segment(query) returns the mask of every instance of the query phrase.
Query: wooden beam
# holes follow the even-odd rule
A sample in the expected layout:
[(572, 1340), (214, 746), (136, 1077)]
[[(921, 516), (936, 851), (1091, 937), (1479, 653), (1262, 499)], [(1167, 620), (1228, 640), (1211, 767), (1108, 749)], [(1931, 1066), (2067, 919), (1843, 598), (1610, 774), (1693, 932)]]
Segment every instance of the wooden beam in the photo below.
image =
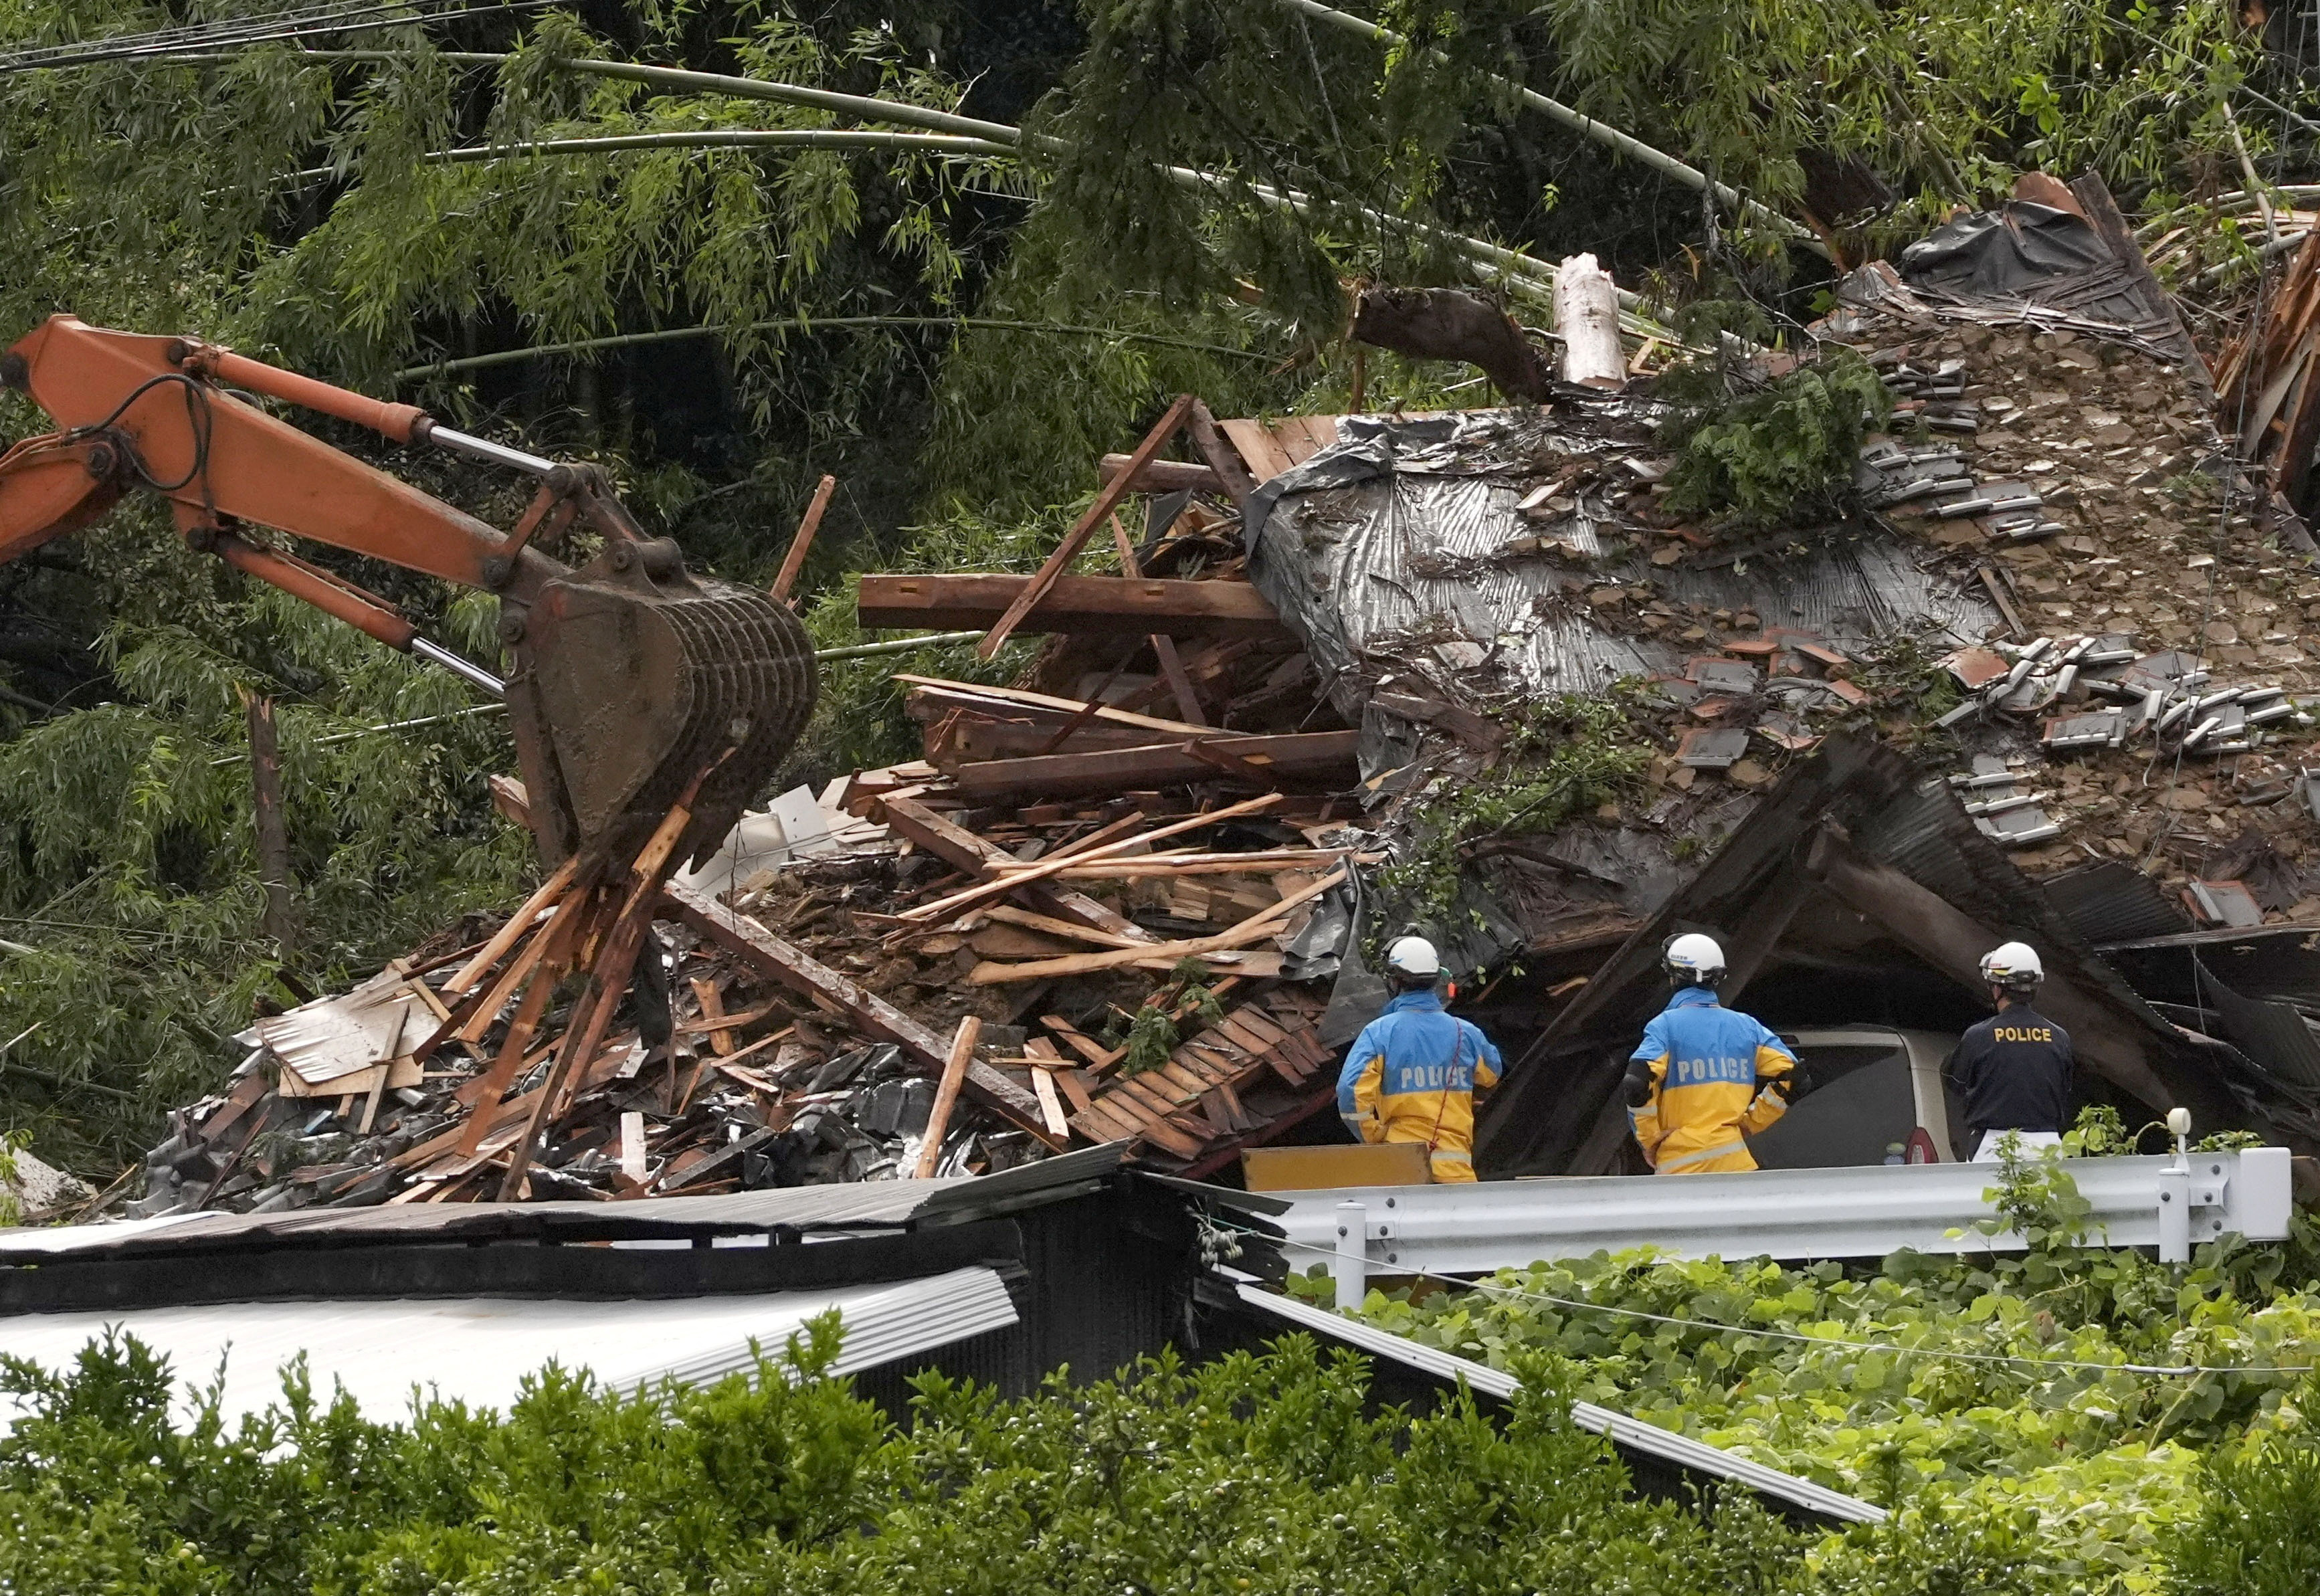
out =
[(577, 855), (565, 860), (441, 989), (445, 995), (458, 998), (473, 989), (499, 960), (507, 955), (531, 927), (539, 915), (561, 898), (577, 871)]
[(1213, 416), (1203, 402), (1194, 399), (1186, 421), (1186, 434), (1197, 452), (1220, 481), (1224, 490), (1237, 507), (1243, 505), (1257, 484), (1229, 443), (1223, 437)]
[(837, 477), (824, 474), (802, 520), (769, 594), (776, 603), (789, 603), (791, 594), (837, 486)]
[[(1180, 715), (1190, 723), (1204, 726), (1209, 724), (1171, 636), (1164, 631), (1149, 634), (1149, 643), (1159, 664), (1161, 674), (1176, 703)], [(1123, 576), (1133, 580), (1141, 576), (1133, 541), (1115, 512), (1109, 520)]]
[[(1194, 581), (1107, 576), (1068, 576), (1056, 578), (1018, 623), (1020, 631), (1114, 636), (1128, 629), (1179, 637), (1201, 635), (1270, 639), (1294, 639), (1271, 605), (1251, 583), (1228, 579)], [(866, 574), (860, 580), (856, 622), (864, 629), (958, 630), (992, 627), (1028, 589), (1032, 578), (1007, 573), (895, 574)]]
[[(1971, 992), (1982, 993), (1980, 958), (2009, 935), (1980, 923), (1899, 871), (1862, 853), (1826, 827), (1816, 832), (1804, 855), (1803, 872), (1853, 910), (1877, 924), (1887, 936)], [(2084, 1066), (2161, 1113), (2176, 1104), (2176, 1097), (2153, 1067), (2145, 1038), (2128, 1021), (2062, 976), (2051, 974), (2040, 989), (2039, 1008), (2071, 1034), (2074, 1055)]]
[(678, 802), (669, 809), (629, 869), (625, 894), (593, 957), (585, 957), (589, 978), (569, 1015), (538, 1108), (512, 1151), (499, 1201), (511, 1202), (521, 1199), (529, 1164), (540, 1148), (543, 1126), (563, 1113), (584, 1083), (584, 1073), (592, 1063), (630, 984), (636, 963), (651, 926), (661, 886), (675, 865), (674, 848), (692, 819), (692, 807), (706, 771), (693, 776)]
[(978, 657), (989, 660), (1077, 557), (1094, 530), (1128, 494), (1129, 483), (1179, 430), (1194, 400), (1192, 394), (1181, 394), (1131, 455), (1128, 467), (1102, 490), (977, 647)]
[(1171, 961), (1234, 949), (1278, 932), (1278, 922), (1299, 906), (1345, 880), (1343, 868), (1335, 870), (1226, 930), (1212, 936), (1160, 944), (1149, 948), (1119, 949), (1014, 964), (983, 963), (968, 976), (971, 984), (979, 985), (1076, 975), (1137, 964), (1150, 957)]
[[(773, 936), (762, 924), (679, 884), (670, 883), (662, 887), (663, 899), (677, 919), (753, 968), (795, 992), (836, 1004), (867, 1036), (899, 1045), (927, 1071), (941, 1070), (950, 1054), (947, 1043), (926, 1026), (790, 944)], [(992, 1066), (976, 1062), (967, 1065), (963, 1089), (983, 1107), (1049, 1145), (1055, 1145), (1036, 1096)]]
[[(1129, 492), (1166, 493), (1187, 490), (1223, 496), (1228, 491), (1217, 472), (1210, 466), (1156, 458), (1148, 461), (1130, 482)], [(1100, 468), (1102, 480), (1108, 484), (1127, 468), (1132, 457), (1125, 453), (1110, 453), (1102, 457)]]
[[(958, 793), (971, 799), (996, 797), (1057, 797), (1146, 790), (1219, 778), (1221, 774), (1215, 760), (1185, 751), (1182, 741), (1112, 750), (1101, 750), (963, 764), (951, 773)], [(1265, 771), (1268, 783), (1286, 787), (1335, 788), (1357, 779), (1358, 731), (1346, 731), (1238, 737), (1210, 735), (1201, 739), (1205, 748)]]
[(914, 1174), (916, 1179), (932, 1179), (939, 1159), (940, 1148), (965, 1074), (980, 1036), (982, 1020), (972, 1014), (962, 1018), (944, 1063)]
[[(909, 798), (889, 797), (874, 803), (870, 812), (890, 829), (954, 867), (983, 879), (994, 875), (1001, 866), (1019, 863), (1003, 850)], [(1116, 939), (1121, 945), (1155, 943), (1160, 939), (1097, 900), (1070, 889), (1033, 886), (1024, 894), (1064, 921), (1074, 922)]]
[[(911, 696), (914, 706), (920, 699), (940, 712), (961, 709), (972, 713), (1035, 720), (1061, 728), (1080, 717), (1091, 705), (1082, 701), (1014, 688), (975, 685), (896, 672), (891, 679), (915, 689)], [(1137, 730), (1153, 734), (1145, 740), (1205, 736), (1210, 729), (1098, 703), (1091, 719), (1092, 723)]]
[(1736, 999), (1763, 966), (1808, 897), (1817, 890), (1817, 882), (1803, 871), (1784, 869), (1752, 907), (1745, 923), (1733, 928), (1726, 945), (1726, 971), (1719, 988), (1719, 1001), (1728, 1004)]

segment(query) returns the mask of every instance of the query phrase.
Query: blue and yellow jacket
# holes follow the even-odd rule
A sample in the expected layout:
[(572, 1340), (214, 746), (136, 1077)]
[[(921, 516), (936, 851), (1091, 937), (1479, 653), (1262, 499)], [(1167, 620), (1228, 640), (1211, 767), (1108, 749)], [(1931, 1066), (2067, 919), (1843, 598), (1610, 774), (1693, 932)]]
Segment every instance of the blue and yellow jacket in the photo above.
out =
[(1472, 1156), (1474, 1096), (1497, 1085), (1501, 1059), (1498, 1049), (1475, 1025), (1447, 1014), (1436, 993), (1425, 990), (1398, 996), (1360, 1034), (1346, 1056), (1338, 1084), (1337, 1105), (1346, 1126), (1364, 1142), (1428, 1144), (1434, 1177), (1438, 1182), (1473, 1181)]
[(1652, 1096), (1643, 1107), (1630, 1110), (1636, 1140), (1658, 1174), (1687, 1174), (1754, 1170), (1757, 1165), (1743, 1137), (1772, 1126), (1787, 1110), (1781, 1083), (1797, 1061), (1777, 1037), (1752, 1016), (1719, 1007), (1714, 992), (1699, 986), (1677, 990), (1663, 1011), (1649, 1021), (1631, 1061), (1648, 1065)]

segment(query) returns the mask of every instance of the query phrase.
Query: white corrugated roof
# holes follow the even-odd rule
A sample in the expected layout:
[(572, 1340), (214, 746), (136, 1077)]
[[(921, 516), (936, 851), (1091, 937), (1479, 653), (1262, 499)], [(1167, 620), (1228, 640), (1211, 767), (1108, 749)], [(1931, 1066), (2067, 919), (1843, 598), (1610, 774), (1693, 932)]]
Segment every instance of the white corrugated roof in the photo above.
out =
[[(592, 1372), (601, 1384), (627, 1391), (672, 1375), (698, 1383), (753, 1365), (752, 1339), (775, 1356), (808, 1320), (835, 1308), (847, 1330), (836, 1374), (856, 1372), (1019, 1321), (1014, 1304), (998, 1274), (974, 1266), (914, 1281), (831, 1290), (652, 1301), (589, 1301), (494, 1298), (276, 1302), (0, 1317), (0, 1347), (55, 1371), (68, 1365), (82, 1347), (116, 1324), (168, 1358), (181, 1390), (211, 1383), (223, 1359), (226, 1422), (280, 1400), (280, 1368), (303, 1350), (318, 1395), (342, 1384), (371, 1420), (406, 1419), (415, 1385), (475, 1407), (506, 1409), (525, 1376), (551, 1362)], [(23, 1409), (0, 1397), (0, 1425), (20, 1417)]]

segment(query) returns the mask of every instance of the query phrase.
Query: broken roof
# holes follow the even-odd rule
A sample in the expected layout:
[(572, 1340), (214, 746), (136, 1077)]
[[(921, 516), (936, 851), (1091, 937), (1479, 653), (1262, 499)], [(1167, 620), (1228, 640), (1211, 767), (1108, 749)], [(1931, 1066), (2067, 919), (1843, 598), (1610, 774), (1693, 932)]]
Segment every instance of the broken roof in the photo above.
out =
[[(1685, 678), (1693, 658), (1715, 652), (1693, 616), (1748, 614), (1840, 650), (1921, 633), (1959, 645), (1980, 639), (1999, 617), (1984, 595), (1943, 567), (1938, 551), (1865, 523), (1768, 536), (1735, 549), (1643, 516), (1669, 463), (1651, 438), (1656, 408), (1638, 399), (1568, 390), (1550, 412), (1502, 409), (1426, 417), (1338, 417), (1338, 441), (1261, 485), (1246, 509), (1252, 580), (1312, 649), (1342, 712), (1355, 720), (1380, 683), (1412, 678), (1480, 712), (1559, 694), (1595, 694), (1627, 677)], [(1824, 689), (1798, 678), (1799, 699), (1824, 697)], [(1753, 685), (1760, 672), (1746, 661), (1730, 661)]]

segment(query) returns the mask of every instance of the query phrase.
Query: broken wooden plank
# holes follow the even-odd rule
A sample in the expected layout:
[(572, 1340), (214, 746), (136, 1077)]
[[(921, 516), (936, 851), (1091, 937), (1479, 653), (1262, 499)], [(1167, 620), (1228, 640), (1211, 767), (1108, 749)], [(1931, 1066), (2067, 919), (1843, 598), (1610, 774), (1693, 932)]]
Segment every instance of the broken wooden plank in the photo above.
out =
[[(942, 1142), (982, 1029), (982, 1019), (971, 1014), (961, 1020), (946, 1056), (914, 1174), (917, 1179), (931, 1179), (939, 1161)], [(1047, 1123), (1046, 1102), (1040, 1103), (1043, 1126)], [(1067, 1127), (1060, 1127), (1057, 1133), (1067, 1135)]]
[(1162, 957), (1173, 961), (1238, 948), (1276, 933), (1279, 920), (1298, 905), (1337, 884), (1346, 875), (1341, 868), (1221, 933), (1213, 936), (1158, 944), (1149, 949), (1123, 949), (1010, 965), (986, 963), (977, 966), (968, 977), (971, 984), (980, 985), (1081, 975), (1137, 963), (1148, 957)]
[(1279, 794), (1267, 794), (1174, 822), (1100, 848), (1036, 863), (1006, 879), (983, 883), (908, 911), (908, 918), (923, 921), (944, 919), (972, 905), (1002, 895), (1025, 883), (1057, 874), (1065, 868), (1083, 866), (1175, 835), (1278, 805)]
[[(1268, 601), (1249, 582), (1228, 579), (1193, 581), (1092, 575), (1065, 576), (1056, 581), (1018, 626), (1020, 631), (1108, 637), (1131, 627), (1137, 632), (1267, 639), (1293, 638)], [(860, 577), (856, 622), (864, 629), (987, 630), (1025, 593), (1030, 578), (1012, 574), (871, 574)]]
[[(867, 1037), (897, 1044), (928, 1070), (939, 1070), (947, 1061), (949, 1048), (941, 1038), (908, 1015), (768, 931), (761, 923), (680, 884), (666, 884), (661, 894), (676, 917), (719, 947), (793, 991), (835, 1006)], [(968, 1065), (964, 1089), (983, 1107), (1049, 1145), (1054, 1144), (1036, 1097), (997, 1070), (978, 1061)]]
[(826, 474), (820, 479), (814, 494), (802, 518), (770, 591), (770, 595), (776, 603), (788, 604), (792, 589), (802, 568), (837, 485), (837, 477)]
[[(724, 1011), (720, 993), (715, 981), (703, 977), (693, 977), (690, 984), (702, 1007), (703, 1020), (700, 1026), (689, 1029), (708, 1031), (714, 1054), (721, 1057), (731, 1055), (738, 1046), (736, 1033)], [(747, 1022), (748, 1016), (733, 1020), (733, 1024)], [(756, 1011), (761, 1019), (767, 1011)]]
[(1195, 398), (1186, 418), (1185, 434), (1197, 452), (1215, 475), (1237, 508), (1243, 506), (1257, 484), (1244, 464), (1220, 433), (1217, 422), (1203, 402)]
[[(951, 773), (959, 793), (972, 799), (1054, 797), (1096, 794), (1187, 784), (1220, 778), (1217, 761), (1185, 751), (1183, 742), (1171, 742), (1116, 750), (1101, 750), (964, 764)], [(1358, 730), (1248, 737), (1202, 735), (1203, 746), (1264, 773), (1246, 778), (1279, 785), (1326, 791), (1348, 786), (1358, 778)], [(1238, 770), (1223, 779), (1245, 779)]]
[(1128, 467), (1103, 489), (977, 645), (978, 657), (987, 660), (992, 657), (1078, 555), (1097, 526), (1126, 498), (1135, 476), (1176, 433), (1194, 402), (1192, 394), (1180, 394), (1132, 453)]
[[(871, 810), (889, 829), (952, 866), (983, 879), (993, 875), (1001, 866), (1018, 863), (1001, 849), (911, 799), (896, 794), (879, 800)], [(1110, 939), (1109, 946), (1155, 944), (1158, 939), (1113, 909), (1079, 892), (1059, 887), (1033, 886), (1023, 894), (1040, 908), (1052, 911), (1054, 921), (1087, 928)]]
[[(956, 682), (895, 672), (891, 679), (913, 688), (912, 701), (923, 701), (938, 711), (957, 709), (982, 715), (1012, 714), (1016, 710), (1026, 712), (1025, 719), (1047, 718), (1051, 724), (1061, 725), (1065, 718), (1077, 716), (1092, 707), (1083, 701), (1019, 689)], [(1154, 734), (1153, 740), (1210, 735), (1212, 730), (1107, 705), (1096, 704), (1092, 719), (1106, 724), (1139, 729)]]
[[(1187, 490), (1198, 493), (1223, 495), (1228, 490), (1218, 473), (1210, 465), (1152, 458), (1136, 472), (1128, 487), (1130, 493), (1164, 494)], [(1101, 479), (1107, 485), (1129, 467), (1132, 457), (1126, 453), (1109, 453), (1101, 457), (1100, 467)]]
[(1056, 1136), (1068, 1137), (1069, 1128), (1057, 1092), (1054, 1070), (1035, 1066), (1031, 1070), (1032, 1082), (1048, 1127)]
[(1257, 420), (1244, 418), (1221, 421), (1218, 425), (1246, 464), (1253, 480), (1259, 485), (1291, 468), (1292, 462), (1275, 437)]

